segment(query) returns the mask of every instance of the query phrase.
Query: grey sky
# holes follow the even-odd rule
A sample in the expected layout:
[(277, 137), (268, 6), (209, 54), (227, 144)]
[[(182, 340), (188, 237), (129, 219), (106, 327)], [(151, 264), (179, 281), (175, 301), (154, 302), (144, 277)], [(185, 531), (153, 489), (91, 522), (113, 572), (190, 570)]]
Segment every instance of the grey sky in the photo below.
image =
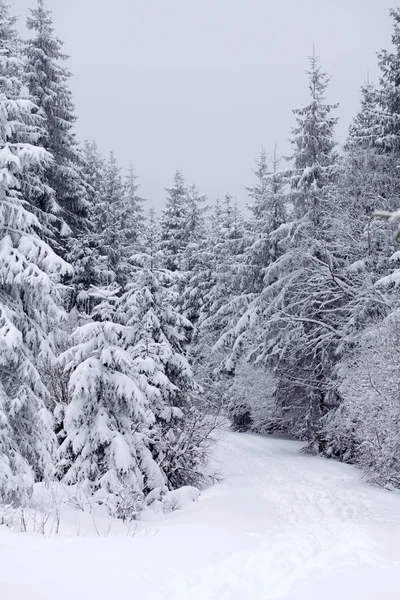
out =
[[(341, 103), (338, 113), (340, 121), (337, 131), (338, 140), (343, 142), (350, 121), (358, 109), (360, 87), (369, 69), (371, 79), (377, 79), (376, 51), (390, 45), (391, 21), (388, 12), (395, 0), (48, 0), (48, 6), (53, 10), (57, 34), (65, 41), (65, 51), (71, 55), (69, 66), (74, 75), (71, 83), (79, 119), (76, 131), (80, 139), (96, 139), (103, 154), (113, 149), (122, 167), (127, 167), (132, 160), (140, 179), (141, 193), (158, 208), (164, 199), (163, 186), (170, 184), (175, 170), (180, 167), (189, 183), (195, 180), (202, 193), (207, 193), (210, 199), (229, 190), (243, 206), (246, 201), (245, 187), (253, 182), (251, 170), (262, 146), (271, 153), (276, 142), (281, 153), (289, 152), (288, 136), (294, 121), (290, 109), (302, 106), (307, 99), (307, 81), (304, 71), (314, 43), (325, 71), (333, 76), (329, 92), (329, 101)], [(27, 9), (35, 0), (9, 0), (15, 13), (26, 19)]]

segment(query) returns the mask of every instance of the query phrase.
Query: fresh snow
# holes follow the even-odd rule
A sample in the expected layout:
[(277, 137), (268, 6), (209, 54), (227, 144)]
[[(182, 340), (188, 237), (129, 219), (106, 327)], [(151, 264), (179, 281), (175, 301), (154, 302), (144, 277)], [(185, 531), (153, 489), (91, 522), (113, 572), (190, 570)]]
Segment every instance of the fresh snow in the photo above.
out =
[(300, 453), (301, 444), (283, 439), (246, 434), (227, 433), (218, 445), (215, 462), (224, 479), (201, 493), (198, 503), (190, 490), (175, 499), (182, 509), (165, 515), (147, 512), (139, 525), (128, 527), (119, 522), (87, 516), (81, 511), (70, 508), (62, 516), (61, 535), (53, 536), (15, 533), (4, 526), (0, 528), (0, 598), (6, 600), (130, 600), (134, 598), (154, 600), (265, 600), (269, 599), (306, 600), (399, 600), (400, 593), (400, 494), (377, 489), (362, 481), (360, 472), (353, 467)]

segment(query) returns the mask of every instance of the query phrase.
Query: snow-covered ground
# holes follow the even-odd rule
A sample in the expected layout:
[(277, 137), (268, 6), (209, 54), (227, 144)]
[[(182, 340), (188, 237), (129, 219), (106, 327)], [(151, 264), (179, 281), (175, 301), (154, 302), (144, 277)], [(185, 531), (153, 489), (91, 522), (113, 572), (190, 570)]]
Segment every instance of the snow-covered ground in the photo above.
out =
[(300, 444), (280, 439), (251, 435), (227, 433), (219, 445), (216, 458), (226, 479), (202, 493), (199, 501), (171, 514), (149, 516), (138, 531), (95, 517), (91, 522), (80, 511), (71, 509), (63, 518), (62, 534), (50, 537), (16, 533), (0, 526), (0, 600), (147, 600), (264, 600), (276, 598), (291, 600), (400, 600), (400, 494), (375, 489), (362, 482), (360, 472), (353, 468), (331, 461), (299, 454)]

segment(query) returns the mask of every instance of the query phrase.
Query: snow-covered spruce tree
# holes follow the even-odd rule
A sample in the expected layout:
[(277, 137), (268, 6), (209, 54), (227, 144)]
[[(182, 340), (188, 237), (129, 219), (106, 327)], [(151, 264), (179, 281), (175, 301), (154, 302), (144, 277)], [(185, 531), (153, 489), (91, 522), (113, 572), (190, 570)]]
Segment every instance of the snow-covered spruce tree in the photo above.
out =
[(336, 105), (325, 104), (324, 96), (329, 79), (320, 69), (318, 60), (314, 55), (310, 60), (309, 82), (311, 101), (306, 107), (294, 111), (297, 121), (292, 140), (295, 150), (291, 172), (291, 192), (289, 198), (293, 206), (292, 220), (279, 228), (280, 255), (264, 269), (264, 288), (251, 304), (233, 329), (221, 341), (233, 340), (233, 357), (227, 362), (236, 361), (237, 347), (250, 327), (252, 333), (246, 337), (251, 339), (250, 355), (254, 361), (274, 370), (276, 381), (276, 401), (281, 413), (279, 427), (310, 441), (310, 446), (322, 452), (324, 445), (321, 430), (322, 419), (335, 396), (332, 386), (335, 353), (340, 339), (340, 324), (343, 308), (352, 296), (348, 283), (342, 272), (345, 265), (348, 242), (342, 244), (338, 230), (337, 204), (339, 200), (332, 185), (337, 172), (337, 158), (333, 133), (336, 119), (330, 115)]
[[(202, 384), (205, 388), (209, 403), (217, 408), (225, 402), (230, 384), (234, 375), (234, 365), (227, 363), (225, 347), (221, 346), (214, 348), (215, 344), (231, 324), (231, 320), (241, 314), (245, 305), (242, 301), (241, 295), (243, 256), (247, 241), (246, 229), (244, 221), (236, 203), (232, 203), (232, 197), (227, 193), (222, 204), (217, 204), (216, 209), (218, 213), (219, 219), (210, 230), (209, 249), (209, 256), (208, 260), (210, 277), (204, 280), (204, 285), (202, 291), (202, 305), (193, 340), (192, 352), (199, 366), (196, 371)], [(216, 221), (212, 215), (211, 220)]]
[[(381, 73), (378, 89), (369, 85), (364, 86), (361, 110), (351, 130), (348, 146), (352, 150), (356, 149), (359, 153), (367, 148), (372, 150), (368, 153), (369, 165), (369, 174), (366, 179), (371, 191), (370, 205), (371, 213), (374, 209), (380, 211), (393, 211), (398, 209), (398, 199), (400, 192), (400, 186), (398, 174), (398, 167), (400, 155), (400, 20), (400, 8), (390, 10), (393, 21), (392, 43), (395, 51), (382, 50), (378, 55), (378, 63)], [(365, 151), (362, 155), (365, 160)]]
[[(238, 273), (241, 281), (239, 287), (242, 299), (249, 303), (261, 292), (264, 286), (263, 278), (266, 267), (277, 259), (280, 253), (279, 242), (279, 231), (286, 218), (286, 197), (284, 191), (285, 180), (283, 171), (280, 169), (281, 159), (277, 156), (276, 148), (273, 157), (269, 162), (263, 149), (260, 158), (256, 163), (257, 167), (255, 171), (256, 181), (255, 186), (246, 188), (251, 199), (248, 207), (252, 214), (252, 218), (248, 225), (248, 240), (243, 257), (243, 263)], [(271, 168), (267, 163), (271, 162)]]
[(100, 198), (103, 182), (105, 166), (105, 161), (100, 153), (96, 142), (85, 140), (82, 151), (83, 159), (83, 174), (86, 181), (89, 185), (87, 198), (89, 203), (89, 212), (91, 215)]
[(217, 268), (220, 258), (219, 254), (215, 251), (217, 243), (221, 243), (222, 211), (221, 202), (217, 199), (215, 205), (208, 214), (203, 212), (203, 218), (197, 231), (196, 241), (191, 249), (196, 248), (194, 268), (188, 274), (188, 278), (182, 296), (182, 314), (189, 319), (194, 328), (187, 333), (190, 339), (189, 348), (190, 356), (193, 366), (195, 376), (204, 388), (203, 398), (209, 410), (220, 407), (221, 397), (217, 389), (214, 368), (219, 363), (216, 359), (212, 368), (210, 363), (211, 355), (210, 337), (202, 328), (202, 324), (210, 315), (209, 311), (211, 298), (210, 293), (216, 284)]
[(189, 319), (193, 326), (198, 321), (203, 299), (203, 294), (201, 290), (204, 286), (204, 278), (209, 278), (208, 267), (208, 258), (209, 254), (207, 250), (208, 234), (207, 230), (208, 224), (206, 218), (207, 212), (209, 207), (205, 204), (206, 197), (200, 195), (195, 184), (188, 189), (187, 198), (187, 209), (186, 220), (187, 242), (182, 254), (181, 269), (182, 270), (178, 285), (179, 297), (179, 302), (178, 307), (180, 312)]
[(192, 326), (175, 308), (177, 304), (175, 281), (176, 274), (162, 267), (163, 257), (161, 252), (159, 255), (142, 254), (133, 258), (137, 270), (132, 282), (128, 286), (118, 305), (119, 318), (130, 330), (130, 345), (129, 352), (141, 376), (145, 380), (144, 391), (156, 420), (157, 436), (150, 440), (150, 447), (153, 457), (163, 472), (167, 486), (173, 489), (186, 484), (198, 485), (202, 481), (201, 468), (206, 459), (211, 440), (210, 435), (214, 425), (199, 412), (201, 389), (196, 382), (184, 349), (185, 333)]
[(353, 297), (350, 303), (348, 317), (343, 321), (344, 361), (348, 351), (353, 352), (361, 331), (380, 321), (387, 315), (392, 303), (390, 296), (377, 282), (391, 273), (393, 264), (390, 258), (394, 251), (393, 230), (382, 220), (376, 218), (375, 212), (388, 206), (388, 202), (394, 191), (390, 175), (385, 166), (386, 158), (375, 145), (377, 126), (376, 90), (368, 83), (362, 87), (361, 109), (351, 125), (340, 169), (340, 176), (336, 183), (336, 196), (341, 199), (342, 229), (347, 228), (350, 243), (346, 251), (348, 262), (348, 276), (351, 280)]
[(320, 191), (333, 180), (337, 172), (337, 160), (336, 143), (334, 139), (334, 128), (339, 120), (330, 114), (337, 108), (339, 104), (325, 104), (325, 95), (330, 79), (321, 69), (318, 57), (314, 55), (308, 59), (310, 63), (309, 78), (310, 103), (303, 108), (293, 110), (297, 123), (292, 132), (291, 142), (294, 148), (294, 152), (291, 158), (293, 165), (291, 172), (290, 182), (293, 193), (293, 200), (295, 204), (295, 211), (300, 219), (307, 216), (315, 227), (319, 224), (321, 214), (320, 201)]
[(215, 342), (220, 332), (225, 330), (230, 319), (229, 300), (239, 297), (241, 284), (240, 278), (242, 261), (247, 239), (244, 220), (236, 202), (230, 194), (226, 194), (222, 206), (220, 224), (216, 232), (218, 236), (214, 250), (216, 258), (215, 263), (215, 281), (205, 298), (207, 316), (203, 321), (202, 326), (203, 330), (207, 329), (214, 337)]
[(362, 467), (369, 480), (389, 488), (400, 488), (400, 453), (399, 436), (400, 406), (398, 400), (398, 391), (400, 382), (399, 363), (399, 341), (400, 327), (398, 310), (378, 323), (372, 324), (360, 333), (357, 344), (348, 352), (342, 365), (340, 391), (342, 400), (338, 410), (331, 414), (326, 426), (326, 439), (333, 453), (345, 461), (354, 463)]
[(349, 137), (346, 144), (347, 148), (355, 147), (365, 149), (374, 148), (379, 134), (378, 116), (379, 114), (378, 101), (379, 95), (375, 86), (369, 80), (361, 86), (361, 104), (360, 109), (350, 126), (349, 131)]
[(165, 260), (165, 267), (172, 271), (180, 270), (182, 266), (183, 254), (188, 242), (188, 221), (187, 217), (188, 209), (187, 203), (188, 189), (181, 172), (177, 171), (174, 177), (173, 187), (165, 188), (168, 194), (165, 207), (162, 214), (161, 221), (161, 248), (164, 254)]
[(160, 225), (159, 221), (157, 218), (156, 213), (154, 207), (151, 207), (148, 211), (146, 216), (145, 223), (143, 238), (143, 246), (146, 252), (149, 256), (154, 258), (154, 262), (156, 260), (155, 258), (160, 248), (160, 240), (161, 236)]
[(266, 273), (267, 292), (261, 295), (267, 299), (271, 290), (274, 308), (267, 322), (264, 351), (257, 353), (257, 359), (270, 355), (279, 379), (278, 402), (286, 395), (288, 403), (293, 403), (297, 434), (310, 440), (310, 446), (322, 452), (324, 444), (321, 434), (322, 419), (330, 405), (332, 371), (335, 353), (340, 337), (338, 329), (342, 304), (348, 301), (349, 288), (342, 278), (343, 257), (341, 245), (333, 224), (337, 216), (334, 207), (338, 200), (332, 188), (337, 172), (337, 156), (333, 132), (338, 119), (330, 115), (337, 106), (325, 103), (325, 93), (330, 79), (319, 67), (319, 60), (314, 54), (310, 59), (309, 81), (310, 103), (305, 108), (293, 110), (298, 123), (291, 134), (294, 151), (290, 182), (292, 190), (290, 197), (294, 207), (295, 221), (290, 225), (291, 237), (285, 253), (273, 263)]
[(385, 224), (376, 219), (373, 213), (377, 210), (384, 210), (393, 205), (391, 199), (395, 194), (395, 185), (392, 171), (388, 168), (388, 157), (382, 153), (376, 144), (379, 130), (377, 98), (379, 93), (371, 84), (367, 83), (362, 86), (361, 93), (361, 108), (350, 127), (349, 134), (345, 147), (345, 152), (340, 180), (342, 191), (349, 199), (353, 227), (359, 226), (359, 234), (366, 242), (365, 256), (379, 260), (380, 256), (387, 257), (391, 246), (390, 233)]
[(183, 329), (189, 324), (174, 310), (171, 283), (172, 273), (158, 267), (159, 257), (143, 254), (134, 256), (135, 276), (120, 299), (109, 291), (104, 292), (102, 302), (96, 306), (93, 316), (94, 321), (78, 328), (73, 337), (75, 344), (60, 357), (70, 375), (70, 389), (71, 401), (66, 410), (64, 422), (65, 439), (61, 446), (59, 469), (66, 483), (79, 484), (98, 501), (104, 503), (117, 515), (126, 518), (134, 516), (146, 503), (162, 496), (166, 491), (188, 483), (197, 484), (201, 480), (200, 467), (207, 455), (213, 426), (200, 415), (195, 406), (199, 388), (194, 382), (190, 366), (182, 353)]
[(138, 177), (132, 165), (130, 165), (125, 181), (125, 198), (124, 237), (123, 244), (127, 255), (129, 256), (140, 251), (143, 247), (143, 233), (145, 226), (145, 214), (144, 209), (145, 199), (138, 195), (138, 190), (140, 186), (138, 182)]
[(0, 275), (1, 279), (0, 302), (0, 498), (1, 502), (24, 503), (29, 495), (33, 482), (52, 473), (55, 438), (52, 429), (51, 416), (46, 408), (48, 393), (40, 374), (39, 363), (53, 352), (47, 329), (48, 320), (57, 317), (58, 310), (53, 297), (57, 282), (68, 270), (68, 265), (58, 257), (43, 239), (41, 222), (21, 193), (19, 179), (23, 170), (33, 165), (50, 165), (52, 157), (42, 148), (37, 146), (36, 107), (21, 95), (22, 81), (17, 76), (20, 59), (16, 53), (14, 19), (9, 16), (7, 4), (0, 1), (0, 169), (1, 173), (0, 194)]
[(393, 20), (393, 26), (392, 43), (395, 51), (391, 52), (384, 50), (378, 53), (378, 64), (381, 72), (380, 85), (378, 92), (378, 101), (377, 128), (374, 124), (374, 130), (378, 129), (379, 134), (374, 144), (384, 153), (400, 155), (400, 124), (399, 120), (400, 100), (400, 8), (391, 9), (390, 14)]
[[(280, 231), (285, 219), (286, 214), (283, 173), (279, 169), (280, 160), (275, 150), (270, 170), (266, 153), (262, 151), (255, 171), (256, 181), (255, 186), (247, 188), (252, 201), (249, 206), (253, 216), (249, 224), (248, 239), (243, 253), (239, 260), (235, 275), (237, 282), (236, 295), (228, 301), (225, 310), (229, 315), (229, 323), (217, 346), (219, 350), (231, 344), (234, 338), (233, 348), (228, 354), (229, 360), (224, 364), (229, 366), (230, 371), (235, 373), (235, 381), (229, 393), (228, 412), (234, 427), (241, 430), (258, 426), (261, 421), (259, 417), (253, 423), (251, 406), (245, 398), (253, 397), (242, 393), (246, 383), (241, 383), (242, 375), (246, 378), (251, 367), (250, 365), (246, 368), (243, 362), (244, 358), (251, 347), (253, 335), (252, 326), (257, 313), (249, 310), (264, 288), (265, 269), (280, 256)], [(265, 374), (253, 369), (255, 381), (266, 377), (269, 381), (273, 378), (271, 373)], [(238, 324), (241, 330), (240, 335), (232, 335)], [(241, 364), (239, 370), (235, 369), (237, 364)], [(240, 319), (244, 316), (244, 322)]]
[(73, 346), (60, 356), (60, 360), (70, 377), (69, 384), (70, 402), (66, 408), (63, 425), (64, 429), (58, 468), (59, 474), (67, 484), (78, 484), (88, 496), (93, 495), (95, 501), (105, 504), (114, 515), (132, 519), (143, 504), (145, 491), (164, 485), (164, 480), (158, 467), (152, 459), (148, 447), (150, 430), (155, 419), (152, 414), (141, 386), (140, 374), (135, 368), (129, 352), (129, 329), (115, 321), (116, 296), (111, 292), (104, 291), (102, 302), (96, 306), (93, 316), (95, 320), (78, 328), (72, 336)]
[(388, 217), (393, 224), (399, 220), (398, 200), (400, 192), (400, 181), (398, 175), (398, 167), (400, 156), (400, 7), (390, 11), (393, 21), (392, 43), (395, 51), (382, 50), (378, 55), (378, 63), (381, 73), (380, 84), (371, 101), (375, 108), (368, 126), (364, 128), (369, 133), (372, 129), (374, 148), (378, 152), (380, 159), (378, 163), (379, 169), (375, 166), (375, 177), (379, 176), (378, 203), (376, 199), (373, 207), (384, 216)]
[(97, 222), (100, 209), (101, 196), (105, 167), (105, 162), (98, 150), (96, 143), (86, 141), (83, 148), (83, 155), (84, 163), (83, 174), (88, 186), (88, 227), (83, 231), (79, 231), (69, 240), (67, 257), (68, 261), (73, 267), (73, 276), (70, 282), (72, 290), (70, 297), (70, 308), (75, 307), (80, 312), (89, 315), (93, 309), (95, 300), (88, 292), (93, 287), (99, 287), (103, 281), (103, 266), (100, 256)]
[[(355, 295), (351, 305), (351, 313), (344, 326), (345, 351), (339, 370), (339, 390), (342, 400), (337, 411), (331, 413), (326, 420), (327, 451), (347, 461), (355, 462), (363, 467), (369, 477), (381, 484), (392, 486), (399, 486), (397, 416), (394, 390), (397, 384), (396, 371), (396, 351), (399, 301), (397, 287), (399, 280), (399, 255), (394, 245), (396, 222), (399, 218), (398, 205), (399, 115), (399, 97), (398, 60), (400, 44), (400, 13), (396, 10), (391, 12), (394, 19), (394, 53), (383, 51), (378, 56), (382, 74), (378, 90), (369, 84), (363, 85), (361, 109), (350, 129), (339, 193), (346, 198), (351, 209), (349, 213), (353, 239), (353, 248), (358, 254), (358, 260), (351, 265), (355, 273)], [(390, 218), (391, 227), (381, 219), (376, 218), (376, 214)]]
[[(65, 224), (60, 214), (60, 209), (55, 197), (55, 191), (47, 184), (45, 175), (48, 163), (37, 163), (24, 166), (23, 174), (18, 175), (21, 192), (25, 200), (29, 202), (40, 220), (42, 227), (41, 237), (49, 242), (52, 247), (57, 247), (55, 233), (65, 229)], [(21, 86), (24, 81), (25, 60), (21, 51), (23, 44), (17, 33), (16, 26), (16, 20), (8, 15), (8, 5), (3, 6), (3, 20), (4, 28), (1, 35), (13, 48), (15, 59), (9, 69)], [(34, 127), (38, 140), (43, 133), (45, 124), (44, 118), (37, 114), (37, 108), (35, 108)], [(14, 132), (13, 141), (16, 142), (20, 141), (25, 142), (22, 131)], [(24, 89), (24, 97), (32, 101), (26, 93)]]
[[(62, 63), (67, 57), (62, 53), (62, 42), (55, 36), (51, 11), (47, 10), (43, 0), (37, 0), (37, 7), (31, 10), (31, 14), (27, 21), (27, 28), (33, 32), (33, 36), (25, 45), (26, 65), (26, 83), (30, 94), (44, 120), (37, 143), (50, 152), (54, 160), (47, 166), (45, 182), (50, 190), (55, 191), (55, 200), (62, 210), (62, 216), (70, 231), (77, 232), (86, 228), (87, 200), (88, 189), (82, 170), (83, 160), (73, 130), (76, 118), (70, 90), (68, 84), (70, 73)], [(62, 239), (67, 235), (68, 231), (65, 225), (60, 232)], [(44, 196), (42, 202), (49, 202)]]
[(102, 270), (101, 285), (110, 288), (124, 285), (128, 278), (129, 268), (127, 261), (128, 256), (124, 243), (129, 224), (126, 220), (126, 201), (124, 187), (120, 169), (113, 152), (111, 152), (109, 159), (105, 166), (99, 200), (95, 208), (93, 217), (95, 234), (100, 256), (100, 261)]
[(204, 234), (204, 219), (208, 209), (207, 205), (205, 204), (206, 200), (206, 195), (200, 195), (195, 183), (193, 183), (188, 189), (186, 202), (187, 206), (186, 213), (186, 221), (187, 223), (186, 228), (189, 242), (197, 242)]

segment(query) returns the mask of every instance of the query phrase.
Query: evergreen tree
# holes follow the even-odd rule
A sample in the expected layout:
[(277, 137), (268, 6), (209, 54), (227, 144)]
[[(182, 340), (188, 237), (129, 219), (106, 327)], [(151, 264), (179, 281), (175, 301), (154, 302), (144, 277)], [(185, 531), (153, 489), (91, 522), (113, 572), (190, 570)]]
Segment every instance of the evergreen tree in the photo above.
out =
[(119, 304), (120, 318), (125, 325), (130, 328), (130, 353), (139, 372), (146, 377), (146, 395), (156, 420), (159, 438), (151, 443), (152, 454), (165, 476), (165, 483), (172, 489), (189, 483), (196, 485), (202, 479), (199, 468), (204, 460), (204, 444), (208, 439), (203, 439), (205, 422), (197, 408), (199, 403), (200, 389), (196, 383), (184, 349), (185, 333), (192, 325), (176, 309), (175, 274), (161, 267), (162, 256), (144, 255), (137, 259), (137, 271), (132, 283), (128, 287)]
[(261, 292), (263, 284), (264, 269), (279, 256), (279, 228), (286, 220), (286, 198), (284, 194), (284, 175), (280, 168), (281, 160), (277, 155), (275, 148), (272, 164), (272, 171), (269, 167), (266, 153), (263, 149), (255, 171), (257, 181), (255, 186), (246, 188), (252, 201), (248, 206), (253, 214), (253, 219), (250, 225), (253, 239), (247, 251), (245, 262), (247, 273), (252, 272), (252, 282), (247, 283), (247, 292)]
[(98, 245), (102, 270), (101, 285), (107, 287), (117, 287), (125, 284), (127, 280), (129, 269), (127, 261), (127, 252), (124, 246), (127, 230), (130, 224), (126, 220), (126, 207), (125, 192), (120, 168), (118, 167), (115, 155), (111, 151), (109, 159), (105, 166), (99, 200), (95, 208), (94, 221), (96, 240)]
[[(280, 256), (280, 231), (285, 219), (285, 202), (283, 173), (279, 169), (280, 160), (274, 152), (271, 171), (269, 167), (266, 153), (262, 151), (255, 172), (257, 184), (247, 189), (252, 202), (249, 207), (253, 214), (246, 236), (246, 241), (242, 252), (238, 257), (236, 269), (232, 274), (236, 281), (236, 292), (228, 301), (224, 308), (226, 315), (225, 333), (220, 337), (217, 347), (220, 352), (227, 347), (228, 351), (224, 350), (224, 368), (235, 374), (235, 380), (228, 393), (228, 413), (235, 428), (242, 430), (253, 426), (252, 412), (251, 408), (244, 399), (246, 395), (240, 392), (242, 388), (240, 383), (241, 373), (246, 373), (247, 378), (250, 367), (245, 368), (243, 358), (250, 351), (253, 339), (252, 328), (258, 311), (252, 312), (252, 305), (257, 302), (265, 284), (264, 280), (266, 269)], [(259, 373), (254, 371), (253, 375), (255, 380), (260, 379)], [(240, 330), (240, 334), (233, 333)], [(267, 374), (267, 379), (272, 377)]]
[(377, 121), (378, 109), (378, 94), (377, 90), (373, 84), (368, 81), (361, 87), (361, 105), (358, 113), (350, 126), (348, 140), (346, 144), (347, 148), (368, 149), (375, 147), (378, 135), (378, 125)]
[[(217, 342), (229, 328), (233, 318), (239, 318), (243, 311), (245, 304), (241, 295), (241, 277), (244, 251), (247, 239), (244, 221), (236, 203), (232, 203), (232, 197), (227, 193), (222, 204), (217, 203), (215, 210), (220, 218), (210, 230), (207, 261), (209, 272), (205, 271), (199, 286), (202, 300), (191, 349), (196, 362), (196, 373), (205, 389), (207, 403), (219, 409), (226, 400), (229, 385), (234, 375), (234, 365), (226, 360), (226, 352), (222, 344), (215, 346)], [(215, 221), (212, 215), (209, 220)]]
[(156, 259), (157, 252), (160, 250), (160, 241), (161, 235), (160, 228), (160, 224), (157, 218), (156, 213), (154, 207), (151, 207), (148, 212), (145, 223), (143, 239), (143, 247), (144, 251), (152, 260), (150, 263), (150, 267)]
[[(289, 199), (293, 206), (292, 220), (278, 227), (276, 242), (279, 249), (278, 256), (269, 258), (262, 272), (262, 289), (222, 337), (217, 346), (231, 345), (233, 350), (224, 364), (233, 369), (242, 352), (247, 352), (254, 362), (274, 371), (276, 384), (276, 402), (285, 418), (281, 422), (281, 427), (288, 427), (294, 434), (312, 440), (310, 445), (321, 451), (323, 447), (321, 424), (332, 395), (332, 382), (335, 352), (340, 339), (338, 328), (339, 314), (351, 296), (348, 285), (342, 278), (341, 270), (344, 266), (346, 251), (341, 246), (335, 224), (338, 198), (333, 187), (338, 171), (333, 128), (337, 120), (329, 115), (336, 105), (325, 104), (324, 95), (329, 80), (319, 67), (318, 59), (313, 55), (309, 74), (311, 102), (304, 108), (295, 110), (297, 125), (293, 131), (294, 154), (290, 182), (292, 190)], [(278, 199), (280, 194), (278, 181)], [(280, 197), (279, 206), (283, 204)]]
[(83, 148), (84, 164), (83, 174), (88, 186), (88, 228), (83, 231), (77, 232), (76, 237), (70, 238), (67, 257), (69, 262), (73, 267), (73, 276), (70, 282), (71, 293), (69, 305), (90, 316), (96, 299), (89, 293), (92, 287), (98, 288), (103, 282), (103, 265), (100, 256), (100, 245), (98, 233), (98, 220), (101, 207), (101, 198), (105, 169), (105, 162), (99, 153), (96, 143), (86, 141)]
[(106, 504), (118, 515), (127, 517), (136, 514), (144, 504), (162, 496), (166, 491), (188, 483), (196, 484), (201, 481), (200, 467), (204, 462), (209, 447), (211, 426), (196, 409), (196, 399), (200, 390), (194, 381), (191, 369), (182, 349), (183, 331), (190, 324), (174, 310), (173, 274), (157, 265), (162, 256), (143, 254), (134, 258), (135, 276), (120, 299), (111, 292), (104, 292), (102, 302), (96, 306), (93, 315), (95, 321), (78, 328), (74, 335), (75, 345), (61, 356), (61, 360), (70, 374), (71, 402), (67, 408), (64, 423), (66, 437), (61, 447), (60, 469), (67, 483), (80, 483), (98, 500)]
[(165, 267), (173, 271), (180, 270), (182, 266), (182, 257), (188, 242), (187, 212), (187, 200), (188, 190), (181, 172), (177, 171), (174, 178), (173, 186), (166, 189), (168, 195), (165, 208), (162, 214), (161, 223), (161, 248), (164, 253), (165, 259)]
[(14, 28), (15, 20), (9, 16), (8, 7), (0, 1), (0, 144), (0, 164), (2, 175), (0, 186), (0, 270), (1, 276), (0, 333), (0, 497), (3, 502), (25, 502), (34, 480), (51, 474), (55, 439), (52, 430), (51, 417), (46, 407), (48, 392), (40, 374), (40, 361), (52, 358), (52, 345), (48, 333), (48, 322), (58, 317), (59, 311), (54, 301), (57, 281), (68, 271), (68, 265), (52, 251), (43, 238), (43, 225), (21, 191), (20, 179), (25, 169), (50, 167), (51, 157), (45, 150), (37, 145), (36, 106), (21, 96), (22, 82), (17, 76), (20, 62), (16, 49)]
[(89, 215), (92, 215), (100, 199), (103, 182), (105, 166), (105, 161), (99, 152), (97, 144), (95, 141), (91, 142), (85, 140), (82, 152), (83, 158), (83, 174), (85, 179), (89, 186), (88, 189)]
[(325, 104), (325, 94), (330, 78), (321, 69), (318, 56), (309, 57), (310, 69), (307, 73), (309, 77), (310, 103), (303, 108), (293, 110), (297, 122), (297, 126), (293, 128), (291, 142), (294, 147), (294, 153), (292, 157), (293, 165), (290, 182), (294, 193), (293, 198), (298, 216), (307, 215), (314, 226), (318, 225), (321, 211), (320, 202), (320, 192), (334, 177), (337, 167), (337, 154), (335, 150), (334, 129), (338, 121), (337, 117), (332, 117), (331, 113), (339, 105)]
[(127, 256), (141, 250), (143, 246), (143, 232), (145, 225), (144, 205), (145, 200), (137, 194), (139, 187), (138, 178), (131, 164), (125, 180), (125, 194), (126, 212), (124, 220), (125, 224), (125, 234), (123, 243), (126, 249)]
[[(37, 0), (37, 7), (31, 10), (31, 15), (27, 21), (27, 27), (35, 34), (26, 44), (26, 82), (31, 96), (44, 120), (38, 141), (53, 157), (52, 163), (46, 168), (46, 180), (47, 190), (40, 202), (46, 206), (54, 193), (56, 202), (61, 208), (63, 218), (69, 229), (75, 233), (85, 228), (87, 224), (85, 220), (88, 208), (87, 199), (87, 188), (82, 171), (83, 160), (73, 130), (76, 118), (70, 90), (68, 84), (70, 73), (62, 63), (67, 57), (62, 52), (62, 42), (55, 36), (51, 12), (46, 8), (43, 0)], [(60, 233), (65, 236), (68, 232), (65, 226)]]
[(73, 335), (74, 345), (61, 355), (60, 359), (70, 375), (69, 390), (71, 400), (65, 411), (64, 424), (65, 438), (60, 448), (59, 471), (65, 482), (70, 484), (79, 483), (88, 494), (93, 494), (95, 500), (105, 504), (116, 516), (133, 518), (143, 504), (145, 491), (164, 485), (163, 476), (151, 457), (148, 447), (149, 431), (154, 420), (144, 394), (140, 374), (134, 365), (129, 352), (130, 337), (128, 329), (116, 322), (115, 313), (116, 296), (109, 292), (105, 292), (101, 303), (96, 306), (94, 313), (95, 321), (79, 327)]
[(374, 143), (384, 152), (398, 155), (400, 151), (400, 125), (398, 117), (400, 110), (400, 8), (391, 9), (390, 14), (393, 20), (393, 26), (392, 43), (395, 51), (391, 52), (383, 49), (378, 55), (378, 63), (381, 71), (380, 88), (378, 95), (378, 103), (379, 111), (377, 116), (379, 131), (379, 136)]

